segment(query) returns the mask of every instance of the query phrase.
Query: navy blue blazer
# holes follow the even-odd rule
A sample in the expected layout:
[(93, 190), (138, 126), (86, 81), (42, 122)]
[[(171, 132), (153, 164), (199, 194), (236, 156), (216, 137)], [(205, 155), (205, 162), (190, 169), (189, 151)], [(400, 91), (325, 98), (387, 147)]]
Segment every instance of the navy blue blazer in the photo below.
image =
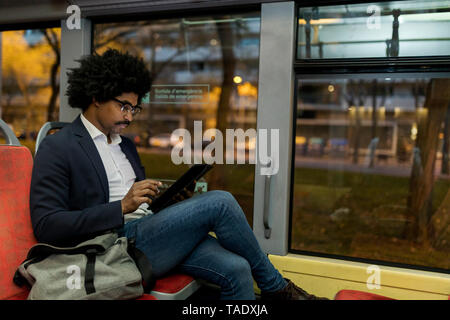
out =
[[(32, 225), (37, 241), (63, 246), (70, 246), (93, 237), (105, 231), (122, 227), (124, 223), (120, 200), (109, 203), (109, 187), (106, 172), (99, 153), (91, 137), (78, 116), (76, 120), (56, 133), (48, 136), (42, 142), (35, 156), (31, 182), (30, 199), (30, 206)], [(145, 171), (142, 165), (135, 146), (131, 140), (121, 135), (122, 140), (120, 147), (128, 159), (136, 175), (136, 182), (145, 179)]]

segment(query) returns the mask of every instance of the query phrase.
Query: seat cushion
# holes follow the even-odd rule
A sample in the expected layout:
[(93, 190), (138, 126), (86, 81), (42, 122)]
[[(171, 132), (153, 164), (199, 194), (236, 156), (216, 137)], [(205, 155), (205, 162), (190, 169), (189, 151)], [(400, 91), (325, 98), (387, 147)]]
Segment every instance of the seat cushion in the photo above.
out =
[(29, 296), (29, 291), (27, 290), (25, 290), (17, 294), (6, 298), (6, 300), (27, 300), (28, 294)]
[(149, 294), (145, 294), (140, 297), (135, 300), (158, 300), (155, 297)]
[(28, 251), (36, 242), (32, 229), (29, 208), (29, 199), (31, 176), (33, 161), (31, 154), (28, 148), (15, 146), (0, 146), (0, 253), (0, 299), (7, 299), (26, 292), (26, 289), (17, 287), (12, 281), (16, 269), (25, 259)]
[(371, 293), (363, 292), (364, 291), (350, 290), (341, 290), (336, 294), (335, 299), (336, 300), (396, 300), (391, 298)]
[(183, 274), (171, 274), (163, 278), (157, 280), (153, 291), (172, 294), (178, 292), (184, 288), (191, 283), (194, 279), (193, 277)]

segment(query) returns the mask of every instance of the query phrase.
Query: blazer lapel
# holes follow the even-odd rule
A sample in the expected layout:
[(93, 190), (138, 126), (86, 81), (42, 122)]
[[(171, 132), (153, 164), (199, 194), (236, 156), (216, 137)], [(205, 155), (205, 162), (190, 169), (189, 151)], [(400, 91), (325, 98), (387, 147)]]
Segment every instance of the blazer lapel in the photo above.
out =
[(100, 180), (101, 184), (105, 197), (105, 202), (109, 202), (109, 190), (108, 181), (105, 169), (99, 153), (96, 147), (94, 142), (81, 121), (80, 116), (74, 121), (72, 126), (74, 135), (80, 136), (79, 143), (86, 154), (91, 161)]

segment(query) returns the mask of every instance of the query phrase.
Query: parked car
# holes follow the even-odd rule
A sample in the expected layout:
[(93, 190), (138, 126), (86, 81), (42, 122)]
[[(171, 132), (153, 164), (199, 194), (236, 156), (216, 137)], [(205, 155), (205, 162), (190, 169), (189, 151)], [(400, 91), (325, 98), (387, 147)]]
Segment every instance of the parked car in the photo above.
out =
[(178, 145), (179, 141), (176, 136), (175, 136), (170, 133), (163, 133), (159, 134), (149, 138), (149, 145), (152, 147), (165, 148), (169, 148), (174, 147), (177, 143)]

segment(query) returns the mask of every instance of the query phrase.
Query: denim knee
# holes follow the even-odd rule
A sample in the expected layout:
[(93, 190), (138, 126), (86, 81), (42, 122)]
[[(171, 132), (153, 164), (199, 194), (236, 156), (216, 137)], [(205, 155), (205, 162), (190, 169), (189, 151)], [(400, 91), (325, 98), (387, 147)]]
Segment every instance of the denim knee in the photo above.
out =
[(229, 269), (224, 275), (227, 281), (227, 285), (224, 287), (222, 287), (222, 294), (225, 298), (227, 297), (230, 299), (251, 300), (255, 298), (254, 295), (253, 279), (250, 264), (243, 258), (239, 259), (234, 259)]
[(220, 204), (224, 206), (228, 209), (232, 209), (230, 210), (237, 213), (243, 213), (241, 208), (239, 204), (235, 198), (230, 192), (221, 190), (214, 190), (209, 192), (208, 192), (216, 204)]
[(209, 195), (215, 198), (215, 200), (219, 201), (228, 202), (234, 202), (236, 201), (234, 197), (230, 192), (222, 190), (213, 190), (208, 192)]

